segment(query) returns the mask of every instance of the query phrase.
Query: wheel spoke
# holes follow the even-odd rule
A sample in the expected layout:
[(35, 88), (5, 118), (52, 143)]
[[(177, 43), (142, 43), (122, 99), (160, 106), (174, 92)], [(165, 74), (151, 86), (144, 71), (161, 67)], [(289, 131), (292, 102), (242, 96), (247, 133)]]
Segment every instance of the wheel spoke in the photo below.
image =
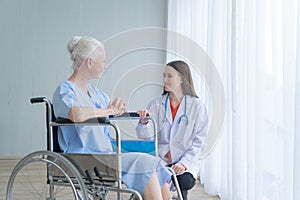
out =
[[(56, 153), (45, 151), (38, 151), (40, 152), (35, 152), (25, 157), (18, 163), (13, 171), (9, 181), (7, 192), (7, 199), (11, 199), (15, 200), (20, 199), (51, 199), (50, 194), (50, 186), (54, 189), (52, 194), (55, 196), (51, 197), (56, 200), (74, 199), (87, 199), (87, 192), (84, 183), (80, 174), (73, 164), (64, 157)], [(76, 188), (79, 188), (80, 191), (85, 191), (80, 195), (83, 196), (79, 198), (78, 192), (76, 190), (72, 180), (76, 181)], [(50, 176), (48, 181), (47, 174), (47, 169)], [(51, 178), (60, 179), (53, 182)], [(52, 176), (54, 175), (59, 175), (59, 178)]]

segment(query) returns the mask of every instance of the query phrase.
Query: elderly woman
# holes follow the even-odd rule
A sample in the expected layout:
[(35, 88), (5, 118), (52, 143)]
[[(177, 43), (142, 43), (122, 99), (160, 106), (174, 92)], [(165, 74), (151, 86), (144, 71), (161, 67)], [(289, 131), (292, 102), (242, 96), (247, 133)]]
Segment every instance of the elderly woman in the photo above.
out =
[[(105, 61), (106, 57), (104, 47), (102, 43), (95, 39), (90, 37), (80, 37), (76, 36), (68, 42), (68, 49), (71, 55), (74, 71), (70, 77), (59, 85), (54, 93), (53, 98), (54, 113), (58, 117), (68, 118), (74, 122), (78, 122), (97, 117), (104, 117), (110, 115), (119, 115), (125, 112), (126, 108), (124, 101), (118, 98), (111, 102), (108, 96), (103, 92), (88, 82), (92, 79), (99, 79), (106, 68)], [(161, 163), (160, 159), (147, 154), (137, 153), (125, 153), (121, 155), (122, 161), (122, 180), (128, 187), (136, 190), (142, 195), (144, 199), (170, 199), (171, 195), (167, 184), (171, 178), (171, 174)], [(61, 126), (59, 130), (58, 138), (60, 147), (65, 153), (90, 153), (94, 154), (101, 153), (108, 153), (112, 152), (111, 138), (107, 127), (101, 126)]]

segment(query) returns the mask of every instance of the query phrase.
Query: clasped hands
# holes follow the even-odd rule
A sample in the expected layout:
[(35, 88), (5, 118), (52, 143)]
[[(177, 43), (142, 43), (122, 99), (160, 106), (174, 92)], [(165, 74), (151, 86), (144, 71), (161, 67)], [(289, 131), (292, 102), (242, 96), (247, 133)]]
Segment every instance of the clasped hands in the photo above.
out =
[[(126, 107), (126, 102), (122, 99), (118, 97), (117, 97), (111, 102), (110, 103), (108, 108), (112, 110), (111, 114), (115, 116), (119, 116), (123, 114), (127, 110)], [(144, 109), (145, 110), (138, 110), (137, 113), (141, 118), (142, 121), (144, 121), (142, 120), (148, 116), (151, 116), (151, 114), (148, 110)], [(149, 123), (147, 122), (149, 121), (145, 120), (146, 123)]]
[(110, 101), (109, 108), (109, 109), (113, 110), (111, 112), (111, 114), (115, 116), (119, 116), (123, 114), (125, 111), (126, 113), (126, 105), (125, 101), (118, 97), (116, 98), (111, 102)]

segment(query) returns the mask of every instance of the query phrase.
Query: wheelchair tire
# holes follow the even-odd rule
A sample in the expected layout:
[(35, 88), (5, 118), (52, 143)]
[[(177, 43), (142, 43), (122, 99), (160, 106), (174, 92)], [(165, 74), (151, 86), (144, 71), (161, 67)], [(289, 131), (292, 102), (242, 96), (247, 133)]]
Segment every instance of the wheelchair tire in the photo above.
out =
[(88, 200), (88, 193), (83, 179), (77, 168), (65, 157), (57, 153), (49, 151), (36, 151), (26, 156), (18, 162), (12, 172), (8, 182), (6, 200), (29, 199), (57, 200), (64, 199)]

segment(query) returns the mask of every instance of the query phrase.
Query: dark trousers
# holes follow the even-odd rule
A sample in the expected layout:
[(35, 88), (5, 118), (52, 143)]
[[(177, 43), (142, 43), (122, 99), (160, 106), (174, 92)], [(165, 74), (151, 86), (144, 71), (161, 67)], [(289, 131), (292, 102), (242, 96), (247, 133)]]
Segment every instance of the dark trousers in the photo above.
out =
[(183, 200), (187, 200), (187, 198), (188, 190), (192, 189), (194, 186), (196, 182), (196, 180), (191, 173), (187, 172), (182, 173), (184, 174), (177, 175), (177, 178), (178, 182), (181, 192)]
[(177, 175), (178, 182), (182, 193), (183, 199), (183, 200), (187, 200), (187, 198), (188, 190), (192, 189), (195, 184), (196, 180), (195, 179), (192, 175), (191, 173), (187, 172), (184, 173), (180, 175)]
[[(188, 172), (184, 172), (183, 174), (177, 175), (177, 178), (180, 188), (183, 198), (183, 200), (187, 200), (187, 198), (188, 190), (192, 189), (196, 182), (196, 181), (192, 174)], [(170, 167), (174, 164), (168, 164), (170, 165), (166, 165), (169, 167)]]

